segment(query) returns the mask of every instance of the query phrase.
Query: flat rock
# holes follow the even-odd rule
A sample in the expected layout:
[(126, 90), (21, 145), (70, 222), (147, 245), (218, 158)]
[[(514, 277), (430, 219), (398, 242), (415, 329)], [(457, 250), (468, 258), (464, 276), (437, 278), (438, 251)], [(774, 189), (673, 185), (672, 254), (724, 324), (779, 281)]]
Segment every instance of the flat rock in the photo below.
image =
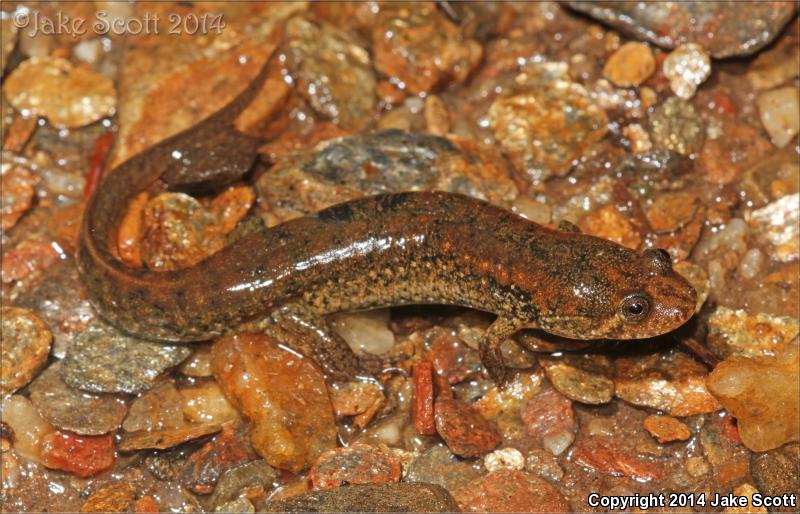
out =
[(183, 398), (170, 379), (158, 384), (141, 396), (137, 398), (130, 404), (127, 415), (123, 423), (123, 429), (129, 432), (143, 431), (155, 431), (165, 429), (178, 428), (185, 425), (183, 409)]
[(127, 433), (123, 435), (119, 442), (118, 448), (121, 451), (129, 452), (144, 449), (157, 449), (161, 450), (173, 447), (195, 439), (219, 432), (221, 429), (221, 425), (201, 425), (188, 425), (177, 428), (152, 431), (143, 431)]
[(503, 441), (493, 424), (481, 416), (475, 407), (460, 400), (441, 397), (435, 401), (435, 418), (437, 431), (454, 454), (464, 457), (474, 457), (486, 454), (496, 448)]
[(52, 364), (29, 385), (30, 399), (44, 419), (56, 427), (83, 435), (101, 435), (114, 431), (120, 427), (127, 411), (127, 407), (124, 401), (113, 395), (99, 394), (92, 394), (72, 388), (63, 381), (61, 375), (61, 362)]
[(209, 500), (209, 506), (214, 510), (236, 499), (244, 489), (261, 486), (266, 491), (271, 489), (273, 483), (279, 476), (278, 472), (263, 460), (254, 460), (229, 469), (223, 473)]
[(531, 398), (526, 402), (521, 410), (521, 418), (529, 434), (541, 441), (542, 445), (554, 455), (561, 455), (574, 441), (577, 428), (577, 422), (571, 400), (552, 388), (547, 388)]
[(309, 476), (313, 489), (330, 489), (347, 485), (399, 482), (401, 474), (401, 463), (394, 455), (382, 449), (358, 443), (345, 448), (335, 448), (323, 454), (311, 468)]
[(70, 347), (64, 361), (62, 372), (65, 381), (72, 386), (88, 391), (101, 392), (129, 393), (133, 394), (149, 389), (160, 375), (166, 370), (179, 364), (191, 354), (192, 348), (186, 345), (170, 345), (147, 341), (125, 335), (110, 325), (100, 320), (95, 320), (76, 339)]
[(571, 508), (568, 501), (556, 488), (541, 478), (522, 471), (500, 470), (488, 474), (469, 483), (454, 492), (454, 496), (464, 512), (570, 512)]
[(437, 445), (426, 450), (409, 465), (405, 479), (410, 482), (420, 482), (436, 484), (441, 486), (450, 491), (454, 491), (464, 484), (473, 480), (481, 475), (481, 470), (474, 465), (474, 461), (466, 460), (458, 457), (445, 446)]
[(795, 4), (789, 1), (755, 3), (730, 1), (700, 2), (676, 2), (662, 3), (603, 1), (569, 1), (570, 6), (632, 36), (647, 40), (662, 47), (671, 48), (690, 42), (698, 43), (704, 47), (716, 58), (753, 54), (770, 42), (778, 34), (795, 13)]
[(800, 332), (800, 321), (790, 317), (774, 316), (764, 313), (750, 314), (743, 310), (734, 310), (720, 305), (710, 316), (708, 322), (708, 334), (706, 343), (715, 354), (723, 359), (735, 355), (750, 357), (768, 357), (784, 351), (786, 347)]
[(2, 326), (0, 349), (1, 362), (0, 367), (0, 393), (4, 396), (10, 395), (33, 379), (38, 372), (46, 363), (51, 347), (52, 335), (46, 324), (31, 310), (13, 307), (3, 307), (0, 313), (0, 322)]
[(269, 512), (460, 512), (459, 506), (447, 490), (438, 485), (417, 482), (413, 483), (379, 484), (365, 484), (341, 487), (330, 490), (316, 491), (280, 500), (268, 502), (262, 510)]
[(583, 354), (565, 353), (557, 357), (547, 356), (539, 356), (539, 362), (555, 389), (570, 399), (583, 403), (592, 404), (603, 404), (612, 400), (614, 393), (614, 384), (613, 380), (614, 368), (613, 363), (607, 356), (596, 354)]

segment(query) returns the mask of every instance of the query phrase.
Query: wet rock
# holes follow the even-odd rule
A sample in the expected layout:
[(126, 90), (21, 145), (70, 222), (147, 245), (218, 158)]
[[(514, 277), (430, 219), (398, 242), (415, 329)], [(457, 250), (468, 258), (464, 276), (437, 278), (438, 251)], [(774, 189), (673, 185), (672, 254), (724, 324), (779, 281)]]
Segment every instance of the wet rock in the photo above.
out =
[(112, 467), (115, 461), (115, 451), (113, 435), (109, 434), (101, 436), (82, 436), (69, 432), (57, 431), (51, 433), (43, 438), (41, 451), (43, 464), (49, 468), (63, 470), (80, 477), (86, 477), (93, 476)]
[(620, 47), (610, 56), (603, 69), (603, 75), (614, 84), (621, 87), (638, 86), (653, 74), (655, 70), (655, 59), (649, 46), (638, 42), (628, 42)]
[(800, 460), (800, 443), (791, 443), (766, 452), (752, 454), (751, 463), (751, 472), (757, 486), (762, 493), (770, 495), (779, 495), (795, 493), (800, 489), (800, 470), (797, 465)]
[(229, 187), (213, 198), (208, 205), (208, 209), (214, 217), (218, 230), (227, 235), (237, 227), (237, 223), (245, 217), (255, 202), (256, 194), (254, 188), (248, 185), (240, 185)]
[(425, 100), (424, 114), (426, 122), (427, 132), (433, 135), (440, 136), (444, 136), (448, 134), (450, 130), (450, 116), (444, 103), (441, 98), (435, 95), (428, 95)]
[(782, 262), (789, 262), (797, 260), (800, 256), (800, 192), (791, 195), (787, 195), (765, 206), (751, 212), (747, 217), (747, 221), (758, 230), (758, 236), (768, 243), (765, 249), (772, 259)]
[(112, 81), (105, 76), (74, 66), (65, 59), (55, 57), (44, 56), (30, 58), (19, 65), (8, 77), (4, 83), (5, 96), (15, 109), (27, 116), (38, 116), (46, 118), (57, 127), (76, 128), (87, 125), (115, 112), (116, 104), (116, 91)]
[(50, 265), (44, 272), (41, 279), (30, 289), (21, 294), (16, 301), (18, 306), (31, 309), (43, 319), (53, 333), (52, 355), (58, 358), (64, 358), (68, 348), (76, 338), (96, 316), (95, 312), (89, 301), (73, 260), (66, 259), (57, 265)]
[(632, 404), (654, 408), (679, 417), (712, 412), (722, 408), (706, 387), (707, 371), (704, 366), (685, 354), (675, 351), (636, 357), (624, 357), (616, 360), (616, 371), (615, 384), (616, 396)]
[(264, 507), (264, 512), (435, 512), (459, 512), (459, 506), (448, 491), (437, 485), (416, 482), (414, 483), (379, 484), (367, 484), (341, 487), (330, 490), (316, 491), (293, 497), (269, 502)]
[(320, 143), (305, 153), (292, 154), (280, 161), (257, 181), (257, 189), (266, 209), (280, 220), (318, 211), (331, 205), (363, 196), (395, 191), (418, 190), (439, 190), (460, 193), (484, 199), (498, 205), (508, 205), (518, 192), (510, 171), (499, 156), (489, 148), (469, 140), (458, 140), (454, 143), (444, 138), (395, 130), (385, 130), (374, 133), (334, 139)]
[(95, 320), (81, 333), (71, 345), (63, 362), (63, 378), (70, 385), (87, 391), (125, 393), (134, 394), (148, 389), (164, 371), (178, 365), (191, 354), (191, 347), (186, 345), (170, 345), (152, 342), (125, 335), (112, 326), (100, 320)]
[(708, 78), (711, 72), (711, 64), (710, 59), (701, 46), (692, 42), (678, 47), (667, 56), (663, 63), (663, 72), (669, 81), (671, 90), (680, 98), (689, 99), (693, 97), (698, 86)]
[(0, 340), (0, 354), (2, 358), (0, 366), (0, 394), (6, 396), (11, 394), (31, 381), (46, 363), (50, 350), (52, 335), (46, 324), (31, 310), (14, 307), (3, 307), (0, 311), (0, 321), (3, 325)]
[(641, 235), (631, 223), (629, 214), (625, 214), (621, 212), (613, 205), (605, 205), (590, 213), (581, 220), (579, 224), (580, 230), (587, 234), (613, 241), (629, 248), (635, 249), (640, 246), (642, 239)]
[(414, 94), (431, 92), (449, 82), (459, 83), (464, 81), (481, 60), (482, 48), (478, 42), (465, 36), (459, 28), (448, 20), (432, 3), (423, 3), (412, 9), (399, 5), (389, 4), (382, 6), (372, 32), (372, 48), (376, 69)]
[(715, 354), (723, 359), (735, 355), (739, 356), (754, 357), (772, 356), (784, 350), (789, 343), (800, 333), (800, 321), (790, 317), (779, 317), (761, 313), (752, 315), (743, 310), (734, 310), (720, 306), (713, 312), (708, 321), (708, 333), (706, 343)]
[(122, 426), (127, 432), (146, 431), (155, 431), (182, 427), (185, 423), (183, 412), (183, 403), (181, 395), (170, 380), (166, 380), (146, 392), (130, 404), (127, 415)]
[(195, 423), (220, 424), (236, 419), (240, 416), (233, 406), (225, 397), (217, 382), (209, 381), (190, 387), (181, 388), (180, 395), (183, 400), (183, 413), (188, 420)]
[(744, 445), (754, 451), (767, 451), (778, 447), (786, 443), (800, 440), (800, 391), (797, 387), (797, 377), (800, 372), (800, 363), (796, 349), (771, 359), (753, 359), (742, 357), (730, 357), (718, 365), (710, 375), (708, 381), (709, 390), (714, 394), (726, 410), (736, 417), (739, 434)]
[(572, 401), (553, 389), (546, 389), (527, 401), (521, 413), (521, 417), (530, 435), (539, 439), (545, 448), (554, 455), (561, 455), (574, 441), (577, 428), (577, 423), (572, 405)]
[(768, 90), (783, 84), (789, 79), (800, 75), (800, 48), (796, 37), (786, 37), (780, 39), (774, 47), (760, 54), (751, 64), (746, 75), (751, 86), (758, 91)]
[(210, 357), (211, 357), (211, 345), (193, 345), (194, 352), (188, 358), (181, 363), (178, 369), (183, 375), (194, 377), (209, 377), (213, 375)]
[(494, 420), (506, 412), (517, 416), (530, 399), (540, 392), (544, 377), (542, 371), (521, 371), (512, 375), (505, 387), (501, 388), (494, 387), (480, 397), (474, 406), (485, 419)]
[(481, 475), (481, 471), (473, 465), (470, 461), (459, 458), (445, 446), (437, 445), (426, 450), (409, 465), (405, 479), (409, 482), (422, 482), (440, 485), (449, 491), (453, 491)]
[(83, 435), (102, 435), (113, 431), (120, 427), (127, 411), (126, 403), (115, 396), (92, 394), (69, 387), (61, 378), (61, 363), (53, 363), (29, 385), (30, 399), (44, 418), (56, 427)]
[(462, 457), (473, 457), (486, 454), (498, 446), (501, 442), (501, 438), (498, 434), (496, 428), (488, 421), (472, 406), (459, 400), (440, 397), (435, 401), (435, 418), (437, 431), (453, 453)]
[(133, 500), (136, 492), (135, 485), (121, 481), (109, 484), (97, 490), (85, 501), (80, 510), (82, 512), (95, 512), (99, 513), (108, 512), (125, 512)]
[(658, 195), (646, 209), (645, 213), (648, 222), (653, 231), (661, 233), (669, 233), (683, 228), (692, 221), (699, 207), (699, 199), (693, 194), (686, 192), (666, 192)]
[(545, 449), (533, 448), (527, 455), (525, 464), (525, 468), (528, 472), (539, 476), (553, 482), (559, 482), (564, 476), (564, 471), (558, 462), (558, 458)]
[(55, 430), (39, 413), (28, 398), (20, 395), (13, 395), (0, 401), (0, 415), (3, 425), (11, 430), (11, 434), (13, 438), (13, 448), (22, 455), (35, 461), (39, 461), (42, 441)]
[(249, 433), (250, 429), (249, 425), (237, 421), (224, 424), (221, 432), (217, 434), (200, 448), (189, 456), (179, 474), (181, 483), (185, 484), (193, 492), (199, 494), (207, 494), (212, 492), (221, 475), (227, 470), (258, 458), (250, 443)]
[(552, 485), (540, 478), (522, 471), (499, 470), (477, 479), (454, 492), (454, 497), (464, 512), (570, 512), (571, 508), (566, 498)]
[(316, 111), (345, 129), (360, 130), (369, 124), (374, 114), (376, 103), (376, 82), (368, 52), (356, 43), (350, 35), (326, 23), (316, 23), (296, 16), (286, 24), (287, 68), (298, 85), (298, 90)]
[(371, 354), (380, 355), (385, 354), (394, 346), (395, 340), (394, 335), (388, 328), (390, 311), (386, 308), (372, 311), (353, 313), (345, 313), (332, 316), (330, 321), (332, 329), (340, 335), (350, 346), (353, 350), (366, 352)]
[(548, 378), (558, 392), (575, 401), (590, 404), (603, 404), (612, 400), (614, 393), (614, 384), (613, 380), (614, 368), (612, 361), (607, 356), (596, 354), (583, 354), (565, 353), (557, 357), (549, 356), (539, 356), (539, 362)]
[(586, 467), (614, 476), (626, 476), (641, 481), (650, 481), (662, 478), (664, 474), (656, 464), (644, 460), (636, 456), (630, 455), (624, 452), (609, 438), (596, 436), (582, 438), (577, 443), (571, 455), (573, 461)]
[(183, 193), (163, 193), (147, 202), (143, 209), (142, 230), (140, 249), (142, 260), (149, 268), (166, 271), (188, 267), (200, 261), (223, 247), (225, 243), (224, 235), (217, 223), (216, 217), (197, 200)]
[(254, 448), (271, 466), (295, 472), (308, 468), (325, 451), (335, 446), (336, 436), (333, 411), (322, 373), (311, 360), (284, 348), (271, 338), (259, 335), (244, 335), (218, 339), (212, 350), (212, 361), (215, 375), (226, 396), (234, 402), (240, 411), (255, 422), (252, 438)]
[(251, 501), (243, 497), (240, 497), (236, 499), (222, 504), (213, 509), (215, 512), (234, 513), (255, 513), (255, 508)]
[(781, 148), (790, 143), (800, 131), (800, 89), (793, 87), (785, 87), (765, 92), (759, 95), (757, 103), (762, 123), (774, 145)]
[(2, 197), (2, 206), (0, 210), (0, 231), (5, 232), (11, 229), (30, 207), (34, 199), (35, 187), (38, 181), (37, 176), (31, 173), (24, 167), (7, 162), (3, 162), (0, 166), (0, 189)]
[(48, 269), (59, 261), (59, 252), (56, 248), (60, 249), (56, 243), (54, 248), (54, 241), (41, 237), (34, 237), (22, 241), (13, 248), (5, 252), (2, 257), (2, 269), (0, 269), (0, 278), (4, 284), (21, 283), (30, 283), (36, 281)]
[(714, 416), (707, 420), (703, 428), (698, 434), (700, 442), (700, 446), (712, 472), (710, 477), (721, 486), (738, 483), (747, 478), (749, 471), (749, 464), (751, 453), (738, 441), (733, 440), (725, 435), (730, 425), (727, 419)]
[(701, 119), (691, 103), (676, 97), (671, 97), (656, 107), (650, 119), (651, 136), (656, 147), (671, 150), (682, 155), (690, 155), (699, 152), (703, 145), (705, 134), (705, 130)]
[(329, 390), (333, 407), (337, 416), (354, 416), (354, 423), (361, 428), (366, 427), (376, 414), (386, 403), (386, 398), (381, 389), (377, 384), (366, 382), (347, 382), (343, 384), (337, 384)]
[(676, 418), (669, 416), (655, 415), (651, 415), (644, 419), (644, 428), (660, 443), (675, 441), (683, 441), (688, 439), (691, 435), (689, 428)]
[(8, 62), (8, 58), (14, 49), (18, 38), (18, 29), (12, 17), (8, 16), (0, 19), (0, 78), (4, 75), (6, 65)]
[(522, 453), (515, 448), (508, 447), (496, 450), (488, 454), (484, 458), (484, 466), (488, 472), (492, 472), (500, 470), (521, 470), (525, 468), (526, 460)]
[(770, 42), (794, 15), (793, 2), (778, 2), (751, 4), (730, 1), (714, 2), (641, 3), (602, 1), (570, 1), (569, 5), (574, 9), (583, 12), (633, 36), (645, 39), (662, 47), (670, 48), (690, 42), (699, 43), (715, 58), (752, 54)]
[(119, 451), (128, 452), (144, 449), (166, 449), (221, 431), (221, 425), (186, 425), (178, 428), (170, 428), (152, 431), (148, 431), (130, 432), (123, 435), (119, 442)]
[(708, 275), (704, 268), (687, 261), (681, 261), (673, 266), (674, 270), (686, 279), (695, 290), (697, 294), (697, 301), (695, 313), (699, 312), (708, 298), (710, 291), (710, 283)]
[(263, 460), (255, 460), (227, 470), (221, 477), (209, 500), (209, 505), (214, 511), (223, 505), (236, 499), (246, 490), (251, 488), (260, 487), (266, 492), (272, 489), (273, 483), (279, 478), (279, 473)]
[(519, 172), (525, 174), (535, 183), (554, 175), (564, 175), (571, 169), (575, 160), (581, 158), (591, 146), (599, 141), (607, 131), (607, 118), (605, 112), (594, 103), (583, 86), (569, 80), (566, 63), (547, 63), (532, 67), (516, 77), (519, 93), (497, 98), (490, 107), (488, 114), (489, 123), (498, 142)]
[(337, 448), (324, 453), (311, 468), (308, 476), (314, 490), (330, 489), (348, 485), (379, 483), (398, 482), (401, 474), (401, 465), (399, 460), (387, 451), (364, 444), (355, 444), (345, 448)]

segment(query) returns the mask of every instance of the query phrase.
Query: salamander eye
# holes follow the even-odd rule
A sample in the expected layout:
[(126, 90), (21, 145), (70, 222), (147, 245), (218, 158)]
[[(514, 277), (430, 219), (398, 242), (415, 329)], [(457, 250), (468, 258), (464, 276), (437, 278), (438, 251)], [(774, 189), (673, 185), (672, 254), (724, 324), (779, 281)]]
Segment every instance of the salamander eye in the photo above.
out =
[(620, 305), (620, 313), (624, 320), (630, 322), (638, 322), (646, 318), (650, 310), (650, 302), (646, 295), (639, 293), (633, 293), (626, 296), (622, 301)]

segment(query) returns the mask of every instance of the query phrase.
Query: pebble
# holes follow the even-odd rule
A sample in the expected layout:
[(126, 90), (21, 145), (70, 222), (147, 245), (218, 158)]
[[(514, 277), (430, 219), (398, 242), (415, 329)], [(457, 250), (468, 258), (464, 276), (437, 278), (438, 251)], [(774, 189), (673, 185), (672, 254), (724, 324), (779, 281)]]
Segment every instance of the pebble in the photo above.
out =
[(357, 131), (366, 127), (372, 120), (377, 102), (376, 91), (376, 80), (368, 51), (362, 47), (346, 32), (324, 22), (316, 23), (300, 17), (292, 17), (286, 25), (286, 65), (297, 85), (297, 90), (316, 111), (343, 128)]
[(766, 513), (768, 512), (767, 508), (762, 505), (757, 507), (753, 506), (753, 496), (757, 494), (763, 497), (756, 488), (750, 484), (746, 483), (733, 488), (732, 493), (735, 497), (747, 497), (747, 507), (738, 507), (732, 506), (724, 508), (722, 512), (726, 514), (747, 513)]
[(673, 269), (687, 280), (697, 293), (697, 301), (695, 310), (695, 314), (700, 311), (708, 298), (711, 286), (708, 274), (703, 267), (687, 261), (681, 261), (673, 265)]
[(511, 470), (521, 470), (525, 468), (526, 460), (522, 453), (515, 448), (508, 447), (496, 450), (488, 454), (484, 458), (484, 466), (488, 472), (494, 472), (502, 469)]
[(189, 345), (171, 345), (147, 341), (124, 334), (111, 325), (97, 319), (92, 322), (75, 340), (69, 348), (66, 356), (63, 361), (63, 377), (67, 384), (88, 391), (98, 392), (135, 394), (149, 389), (161, 374), (167, 370), (178, 365), (191, 354), (192, 350)]
[(147, 202), (143, 209), (141, 236), (139, 246), (142, 259), (147, 268), (164, 271), (174, 270), (192, 266), (225, 246), (225, 239), (217, 218), (197, 200), (183, 193), (162, 193)]
[(219, 230), (224, 234), (228, 234), (235, 229), (238, 223), (245, 217), (252, 207), (256, 198), (256, 193), (253, 187), (246, 185), (240, 185), (229, 187), (214, 197), (208, 205), (208, 209), (215, 219), (215, 222)]
[(658, 195), (648, 206), (645, 210), (645, 215), (652, 230), (659, 233), (669, 233), (683, 228), (693, 220), (700, 204), (697, 196), (691, 193), (685, 192), (665, 192)]
[(119, 441), (118, 447), (120, 451), (129, 452), (145, 449), (154, 449), (163, 450), (221, 431), (221, 425), (195, 425), (186, 425), (176, 428), (167, 428), (159, 430), (149, 431), (130, 432), (123, 435)]
[(616, 359), (615, 392), (616, 396), (632, 404), (657, 409), (675, 416), (681, 417), (717, 411), (722, 407), (706, 388), (707, 371), (705, 367), (684, 353), (675, 351), (632, 357), (624, 357)]
[(800, 193), (783, 196), (777, 200), (751, 212), (746, 217), (749, 224), (756, 229), (759, 238), (768, 243), (764, 248), (771, 259), (781, 262), (792, 262), (800, 258)]
[(418, 8), (409, 9), (404, 6), (388, 4), (380, 9), (377, 20), (372, 29), (372, 50), (375, 68), (413, 94), (428, 93), (448, 84), (464, 82), (482, 59), (482, 47), (478, 42), (465, 36), (460, 28), (451, 22), (432, 4), (421, 4)]
[(370, 311), (338, 314), (331, 317), (330, 321), (332, 329), (344, 339), (352, 349), (358, 352), (364, 352), (376, 355), (386, 354), (395, 344), (394, 334), (388, 328), (390, 309), (380, 309)]
[(118, 481), (102, 487), (94, 492), (82, 505), (80, 511), (85, 512), (107, 513), (114, 512), (125, 512), (133, 500), (136, 492), (136, 488), (133, 484), (122, 481)]
[(114, 114), (116, 107), (116, 92), (113, 81), (104, 76), (80, 67), (75, 67), (66, 59), (47, 56), (31, 58), (23, 62), (10, 73), (4, 83), (5, 96), (16, 110), (27, 116), (38, 116), (46, 118), (58, 128), (76, 128), (84, 126)]
[(557, 67), (560, 63), (547, 63), (558, 70), (557, 78), (552, 78), (545, 64), (517, 77), (517, 81), (523, 84), (518, 94), (497, 97), (488, 110), (488, 120), (497, 141), (509, 157), (517, 171), (527, 176), (533, 182), (539, 182), (553, 175), (563, 176), (572, 168), (574, 161), (581, 158), (607, 131), (607, 118), (605, 112), (595, 104), (583, 86), (569, 81), (566, 66)]
[(347, 485), (399, 482), (401, 474), (401, 463), (393, 454), (380, 448), (373, 447), (365, 444), (357, 443), (345, 448), (335, 448), (321, 455), (311, 469), (308, 476), (314, 490), (335, 488)]
[(564, 475), (564, 471), (559, 463), (558, 458), (545, 449), (537, 448), (533, 448), (528, 452), (525, 464), (525, 469), (530, 473), (535, 474), (552, 482), (557, 482), (563, 479)]
[(99, 436), (84, 436), (62, 431), (55, 431), (44, 437), (42, 441), (41, 452), (42, 465), (52, 469), (59, 469), (83, 478), (93, 476), (112, 467), (116, 459), (115, 453), (114, 436), (110, 434)]
[(752, 315), (743, 310), (734, 310), (720, 305), (711, 315), (708, 320), (708, 332), (706, 343), (711, 350), (718, 356), (723, 359), (734, 355), (750, 357), (769, 357), (784, 350), (800, 332), (800, 321), (790, 317), (773, 316), (762, 313)]
[(386, 398), (380, 386), (369, 382), (355, 382), (351, 381), (343, 384), (337, 384), (329, 389), (335, 414), (340, 417), (345, 416), (354, 416), (353, 422), (360, 428), (365, 428), (386, 403)]
[(240, 497), (220, 505), (214, 508), (214, 512), (233, 513), (255, 513), (255, 508), (251, 501), (244, 497)]
[(236, 419), (240, 416), (233, 405), (227, 400), (218, 384), (213, 381), (207, 381), (191, 387), (184, 387), (180, 389), (180, 395), (183, 400), (183, 413), (188, 420), (195, 423), (220, 424)]
[(179, 428), (185, 425), (182, 397), (171, 380), (165, 380), (144, 393), (130, 404), (127, 415), (123, 423), (123, 429), (129, 432), (146, 431), (155, 431)]
[(43, 371), (29, 386), (30, 399), (42, 416), (50, 423), (58, 428), (74, 432), (81, 435), (101, 435), (114, 431), (121, 426), (127, 412), (127, 407), (124, 401), (114, 395), (92, 394), (68, 386), (62, 379), (62, 363), (56, 362)]
[(322, 373), (311, 360), (285, 348), (269, 337), (261, 335), (243, 335), (218, 339), (212, 349), (212, 362), (215, 376), (227, 397), (232, 400), (239, 410), (256, 424), (251, 436), (254, 448), (271, 466), (294, 472), (309, 468), (325, 451), (335, 446), (336, 438), (333, 410)]
[(606, 356), (598, 354), (585, 354), (565, 353), (558, 356), (539, 356), (539, 363), (556, 390), (568, 398), (575, 401), (588, 404), (599, 404), (608, 403), (614, 396), (614, 369), (613, 362)]
[(221, 506), (237, 499), (245, 490), (260, 486), (265, 492), (269, 492), (279, 477), (279, 473), (263, 460), (255, 460), (226, 470), (221, 476), (208, 502), (212, 510), (218, 511)]
[(521, 417), (530, 435), (540, 440), (545, 448), (552, 454), (557, 456), (563, 453), (574, 441), (577, 429), (577, 422), (573, 408), (572, 401), (555, 390), (548, 388), (528, 400), (521, 412)]
[(677, 96), (687, 100), (693, 97), (699, 85), (703, 83), (711, 75), (711, 63), (710, 58), (701, 45), (690, 43), (679, 46), (668, 55), (664, 61), (662, 69), (664, 74), (670, 82), (670, 87)]
[(692, 42), (701, 44), (715, 59), (739, 55), (748, 55), (756, 52), (773, 40), (794, 15), (794, 3), (789, 1), (762, 3), (685, 2), (653, 3), (590, 1), (568, 1), (570, 7), (606, 23), (619, 30), (663, 47), (670, 48)]
[(800, 443), (790, 443), (769, 451), (752, 454), (750, 467), (752, 475), (759, 490), (768, 495), (781, 495), (800, 491), (800, 469), (797, 464), (800, 460)]
[(462, 401), (443, 397), (439, 397), (435, 403), (435, 414), (436, 430), (453, 453), (461, 457), (474, 457), (483, 455), (491, 451), (501, 444), (502, 440), (495, 427), (480, 414), (473, 406)]
[(618, 208), (613, 205), (605, 205), (583, 217), (578, 225), (581, 231), (587, 234), (610, 240), (632, 249), (636, 249), (641, 245), (642, 239), (641, 235), (635, 228), (630, 220), (630, 215), (621, 213)]
[(182, 374), (191, 377), (202, 378), (214, 376), (211, 363), (211, 345), (193, 345), (194, 351), (190, 356), (179, 365), (178, 369)]
[(0, 349), (0, 395), (5, 396), (10, 395), (31, 381), (47, 362), (52, 340), (52, 335), (48, 327), (34, 312), (27, 309), (15, 307), (3, 307), (0, 311), (0, 322), (2, 326)]
[(765, 451), (774, 449), (786, 443), (800, 440), (800, 390), (797, 386), (797, 378), (800, 371), (800, 362), (797, 349), (793, 349), (781, 355), (771, 358), (758, 359), (735, 356), (728, 358), (716, 367), (708, 378), (708, 387), (726, 410), (736, 417), (739, 434), (744, 445), (754, 451)]
[(571, 512), (572, 510), (568, 501), (556, 488), (544, 480), (523, 471), (511, 470), (498, 470), (490, 473), (473, 481), (454, 492), (454, 497), (463, 511), (468, 512)]
[(705, 137), (705, 130), (702, 120), (692, 104), (678, 97), (670, 97), (656, 107), (650, 118), (651, 135), (655, 146), (659, 148), (671, 150), (681, 155), (690, 155), (695, 154), (701, 150)]
[(20, 395), (13, 395), (0, 401), (0, 411), (2, 419), (2, 423), (10, 428), (13, 436), (13, 449), (27, 458), (37, 462), (41, 460), (41, 444), (46, 437), (55, 430), (39, 413), (28, 398)]
[(480, 476), (482, 472), (475, 466), (473, 461), (463, 459), (457, 456), (444, 445), (434, 445), (426, 450), (420, 455), (408, 466), (406, 475), (404, 479), (409, 482), (420, 482), (436, 484), (441, 486), (448, 490), (453, 491)]
[(444, 136), (448, 134), (450, 130), (450, 116), (444, 103), (438, 95), (428, 95), (425, 100), (424, 113), (426, 124), (427, 132), (433, 135), (440, 136)]
[(510, 413), (517, 415), (530, 399), (540, 391), (544, 377), (540, 370), (534, 371), (522, 371), (514, 373), (503, 388), (493, 387), (475, 402), (474, 406), (483, 417), (490, 420), (497, 419), (502, 413)]
[(800, 47), (797, 43), (797, 38), (781, 38), (774, 47), (759, 54), (749, 67), (746, 76), (753, 89), (760, 91), (771, 89), (784, 84), (787, 80), (800, 75)]
[(628, 455), (616, 446), (612, 439), (604, 437), (593, 436), (581, 438), (576, 445), (571, 454), (571, 459), (580, 465), (614, 476), (626, 476), (639, 481), (647, 482), (663, 478), (663, 474), (657, 465), (635, 456)]
[(363, 196), (396, 191), (423, 190), (438, 190), (464, 194), (486, 200), (497, 205), (508, 205), (519, 193), (511, 170), (497, 150), (469, 139), (450, 139), (424, 134), (391, 129), (353, 136), (330, 139), (279, 160), (256, 184), (262, 207), (279, 220), (289, 219), (305, 213), (313, 213), (332, 205)]
[(8, 58), (12, 53), (17, 42), (19, 31), (17, 26), (11, 16), (0, 18), (0, 77), (4, 76), (5, 68), (8, 62)]
[(649, 46), (638, 42), (628, 42), (617, 49), (608, 59), (603, 69), (603, 76), (616, 85), (622, 87), (638, 86), (652, 75), (655, 70), (655, 58)]
[(212, 492), (221, 475), (227, 470), (258, 458), (250, 443), (250, 425), (239, 421), (222, 424), (222, 430), (189, 456), (180, 470), (175, 473), (178, 480), (185, 485), (193, 492), (199, 494), (208, 494)]
[(370, 484), (355, 485), (320, 491), (315, 491), (292, 497), (268, 502), (264, 507), (263, 512), (284, 512), (291, 513), (314, 512), (459, 512), (459, 506), (448, 491), (438, 485), (416, 482), (412, 483)]
[(796, 87), (784, 87), (761, 93), (756, 100), (761, 121), (773, 144), (779, 148), (783, 148), (793, 140), (800, 129), (800, 90)]
[(627, 125), (623, 129), (623, 134), (630, 142), (630, 148), (633, 153), (646, 153), (651, 151), (653, 146), (648, 132), (640, 123), (632, 123)]
[(660, 443), (676, 441), (683, 441), (689, 439), (691, 432), (687, 426), (676, 418), (671, 416), (657, 415), (648, 415), (644, 421), (644, 428)]
[[(2, 203), (0, 209), (0, 231), (7, 233), (31, 207), (35, 193), (35, 186), (38, 182), (38, 177), (23, 167), (9, 162), (3, 162), (0, 166), (0, 192)], [(4, 161), (7, 161), (4, 154)]]

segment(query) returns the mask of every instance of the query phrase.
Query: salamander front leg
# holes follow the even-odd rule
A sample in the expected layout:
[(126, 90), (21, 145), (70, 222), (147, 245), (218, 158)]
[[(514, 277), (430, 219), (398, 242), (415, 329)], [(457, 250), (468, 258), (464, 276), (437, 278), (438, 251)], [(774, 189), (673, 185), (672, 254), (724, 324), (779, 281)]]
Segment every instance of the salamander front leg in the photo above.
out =
[(481, 360), (489, 375), (496, 384), (502, 385), (506, 377), (506, 367), (503, 361), (500, 348), (502, 343), (520, 329), (520, 324), (514, 320), (506, 317), (499, 316), (490, 326), (487, 330), (480, 344), (480, 354)]
[(331, 380), (351, 380), (374, 373), (379, 366), (370, 359), (360, 359), (343, 339), (331, 329), (326, 319), (310, 310), (303, 304), (298, 302), (284, 305), (272, 312), (271, 317), (274, 323), (265, 327), (266, 332), (288, 346), (315, 360)]

